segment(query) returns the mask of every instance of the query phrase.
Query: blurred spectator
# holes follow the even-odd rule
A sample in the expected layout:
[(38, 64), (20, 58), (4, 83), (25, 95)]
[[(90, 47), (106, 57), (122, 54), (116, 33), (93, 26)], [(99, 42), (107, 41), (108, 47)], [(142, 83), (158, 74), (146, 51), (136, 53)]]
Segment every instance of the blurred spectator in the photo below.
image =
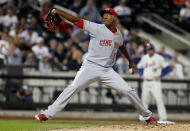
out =
[(80, 11), (82, 7), (81, 4), (82, 1), (80, 0), (74, 0), (74, 3), (68, 8), (70, 9), (78, 14)]
[(8, 54), (9, 46), (8, 38), (7, 34), (3, 33), (2, 35), (1, 33), (0, 47), (0, 54), (1, 54), (5, 55)]
[(83, 56), (82, 57), (82, 61), (84, 61), (88, 53), (88, 50), (89, 42), (90, 41), (86, 40), (82, 43), (82, 50)]
[(49, 43), (49, 52), (53, 57), (53, 55), (56, 51), (57, 45), (57, 40), (55, 39), (51, 39)]
[(180, 11), (180, 18), (183, 20), (188, 20), (190, 17), (190, 1), (186, 1), (185, 6), (185, 8), (182, 8)]
[(184, 79), (183, 66), (183, 64), (178, 61), (178, 53), (176, 52), (174, 53), (173, 54), (173, 58), (171, 62), (171, 71), (170, 75), (172, 76), (176, 76), (180, 79)]
[(10, 28), (7, 26), (3, 26), (2, 30), (3, 28), (2, 33), (9, 34), (9, 32)]
[(36, 69), (34, 67), (36, 66), (35, 59), (35, 57), (33, 53), (29, 53), (27, 56), (27, 58), (24, 64), (26, 66), (31, 66), (26, 68), (25, 67), (24, 71), (33, 71)]
[(16, 13), (17, 9), (17, 7), (15, 5), (14, 0), (8, 0), (8, 3), (4, 6), (4, 10), (10, 9), (14, 10), (12, 11)]
[(21, 32), (25, 30), (27, 27), (27, 23), (25, 18), (23, 17), (22, 16), (19, 22), (19, 27)]
[(2, 25), (3, 24), (4, 12), (2, 8), (0, 6), (0, 30)]
[(22, 63), (22, 55), (20, 50), (17, 46), (16, 48), (16, 45), (11, 41), (9, 45), (10, 46), (7, 54), (8, 62), (8, 64), (13, 65), (21, 65)]
[(119, 5), (115, 6), (114, 9), (116, 11), (121, 24), (126, 28), (130, 29), (132, 25), (133, 23), (134, 25), (134, 21), (132, 21), (132, 13), (130, 8), (126, 6), (126, 0), (120, 0)]
[(63, 52), (65, 53), (63, 54), (66, 54), (65, 62), (69, 70), (75, 70), (79, 69), (82, 61), (82, 52), (78, 50), (76, 46), (73, 45), (73, 42), (71, 38), (67, 38), (66, 42), (64, 43), (65, 47)]
[[(55, 0), (38, 0), (39, 4), (42, 6), (48, 2), (49, 2), (52, 1), (50, 2), (55, 2)], [(48, 4), (49, 4), (50, 3), (48, 3)]]
[(1, 0), (0, 2), (0, 6), (2, 6), (6, 4), (9, 0)]
[(18, 13), (19, 12), (18, 16), (19, 14), (19, 17), (25, 17), (26, 18), (29, 14), (31, 11), (35, 11), (31, 8), (31, 5), (29, 4), (32, 4), (25, 0), (18, 0), (17, 3), (17, 9), (19, 9)]
[(97, 13), (97, 16), (95, 22), (95, 23), (102, 24), (103, 22), (102, 18), (99, 13), (98, 15)]
[(180, 12), (180, 20), (182, 24), (182, 27), (187, 30), (190, 31), (190, 1), (186, 1), (185, 6), (186, 4), (186, 7), (181, 9)]
[(103, 10), (107, 8), (110, 8), (110, 3), (106, 1), (103, 1), (102, 6), (101, 4), (101, 9), (99, 11)]
[(87, 40), (85, 40), (82, 44), (82, 53), (84, 54), (88, 52), (89, 41)]
[(14, 42), (18, 47), (20, 43), (19, 37), (20, 31), (20, 26), (17, 24), (15, 28), (9, 31), (9, 36), (11, 36)]
[(9, 8), (7, 11), (7, 15), (5, 17), (4, 15), (3, 21), (3, 25), (7, 27), (9, 26), (10, 27), (14, 27), (18, 22), (17, 16), (15, 14), (14, 16), (13, 10)]
[(165, 53), (165, 47), (163, 45), (160, 49), (160, 52), (157, 53), (159, 54), (164, 57), (164, 58), (166, 62), (170, 62), (172, 60), (172, 56), (169, 54)]
[(131, 9), (130, 8), (126, 6), (126, 0), (120, 0), (119, 5), (115, 6), (114, 9), (117, 13), (118, 16), (127, 16), (131, 15)]
[(20, 26), (17, 24), (15, 28), (9, 31), (9, 35), (12, 37), (18, 36), (20, 32)]
[(44, 43), (44, 39), (41, 37), (40, 36), (37, 40), (37, 44), (32, 47), (32, 51), (33, 51), (37, 59), (40, 60), (44, 57), (42, 56), (46, 56), (49, 55), (49, 52), (47, 47), (45, 46), (44, 45), (43, 41)]
[(41, 12), (40, 17), (41, 19), (45, 19), (46, 16), (50, 9), (51, 8), (50, 3), (46, 2), (48, 3), (45, 3), (43, 7), (43, 11)]
[(90, 20), (90, 15), (87, 11), (85, 14), (84, 12), (84, 15), (83, 19), (88, 20)]
[(124, 55), (120, 55), (122, 56), (116, 61), (117, 69), (118, 73), (121, 74), (127, 73), (129, 69), (129, 65), (128, 61)]
[(37, 20), (36, 17), (32, 17), (31, 21), (31, 25), (33, 29), (33, 31), (37, 32), (40, 36), (42, 33), (42, 29), (38, 23), (37, 24)]
[(129, 36), (131, 40), (136, 42), (138, 45), (140, 42), (140, 38), (141, 37), (137, 36), (137, 33), (135, 29), (133, 28), (131, 28), (129, 34), (128, 38)]
[(66, 54), (66, 59), (70, 60), (71, 59), (72, 51), (71, 52), (72, 44), (73, 42), (71, 38), (67, 38), (64, 44), (64, 48), (65, 47), (63, 52)]
[(17, 99), (23, 102), (33, 102), (33, 99), (32, 94), (29, 90), (27, 86), (23, 86), (23, 87), (21, 91), (17, 91), (16, 94)]
[(81, 9), (80, 13), (80, 17), (84, 18), (85, 14), (87, 14), (87, 12), (90, 16), (90, 21), (95, 21), (97, 16), (97, 12), (98, 14), (97, 9), (94, 5), (93, 0), (88, 0), (86, 6)]
[(129, 43), (128, 37), (130, 33), (129, 31), (120, 24), (119, 23), (118, 28), (122, 34), (123, 35), (123, 39), (125, 43), (125, 44)]
[(33, 27), (31, 25), (26, 27), (28, 28), (20, 34), (19, 37), (20, 39), (25, 41), (28, 45), (28, 46), (32, 46), (34, 43), (35, 45), (35, 43), (39, 36), (38, 36), (37, 32), (33, 31)]
[(72, 46), (72, 50), (71, 48), (72, 53), (71, 51), (72, 55), (71, 60), (69, 60), (67, 65), (69, 70), (78, 70), (80, 68), (82, 61), (82, 53), (75, 47), (77, 46)]
[(137, 65), (141, 58), (141, 56), (139, 52), (138, 51), (138, 46), (136, 42), (132, 42), (130, 47), (129, 54), (130, 54), (132, 59), (133, 59), (134, 64)]
[(61, 32), (62, 32), (66, 34), (71, 34), (72, 32), (71, 25), (63, 20), (59, 23), (58, 27), (58, 31)]
[(42, 72), (52, 72), (52, 67), (50, 62), (50, 58), (49, 54), (44, 54), (44, 55), (40, 61), (39, 64), (39, 71)]
[(145, 50), (144, 45), (140, 44), (138, 47), (138, 52), (142, 57), (145, 53), (144, 50), (144, 48)]
[(150, 44), (150, 41), (146, 39), (142, 38), (140, 38), (140, 41), (139, 52), (141, 55), (142, 57), (142, 55), (148, 53), (146, 51), (146, 47), (149, 42)]
[(62, 70), (64, 63), (64, 62), (66, 55), (63, 51), (64, 48), (63, 43), (59, 43), (57, 47), (57, 49), (55, 53), (54, 52), (53, 60), (55, 64), (58, 68), (58, 69)]
[(141, 42), (141, 39), (138, 35), (137, 37), (137, 33), (135, 29), (133, 28), (129, 29), (131, 30), (129, 31), (123, 27), (122, 26), (121, 31), (123, 34), (124, 32), (123, 36), (124, 34), (123, 39), (124, 37), (124, 42), (127, 44), (133, 42), (133, 41), (137, 43), (137, 45), (141, 44), (140, 40)]

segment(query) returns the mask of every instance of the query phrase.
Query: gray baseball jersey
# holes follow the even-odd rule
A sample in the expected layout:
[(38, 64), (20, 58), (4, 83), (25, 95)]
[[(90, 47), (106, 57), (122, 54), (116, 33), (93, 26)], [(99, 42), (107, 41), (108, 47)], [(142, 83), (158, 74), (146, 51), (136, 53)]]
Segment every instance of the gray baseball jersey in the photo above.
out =
[(86, 57), (86, 59), (90, 61), (98, 64), (104, 67), (110, 67), (114, 65), (116, 58), (117, 49), (123, 44), (123, 41), (121, 32), (117, 29), (117, 32), (115, 33), (111, 32), (104, 24), (98, 24), (85, 20), (84, 21), (84, 30), (88, 32), (91, 36), (91, 39), (89, 45), (88, 53)]

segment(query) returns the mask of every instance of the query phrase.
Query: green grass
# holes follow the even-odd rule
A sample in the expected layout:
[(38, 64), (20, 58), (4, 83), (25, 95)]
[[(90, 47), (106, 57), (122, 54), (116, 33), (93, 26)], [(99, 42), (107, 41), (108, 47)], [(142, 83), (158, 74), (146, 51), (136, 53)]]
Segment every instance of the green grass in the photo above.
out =
[[(29, 131), (34, 130), (51, 129), (65, 128), (82, 127), (90, 127), (103, 125), (118, 124), (143, 124), (145, 123), (141, 123), (133, 121), (98, 121), (90, 120), (86, 121), (82, 120), (50, 120), (46, 122), (42, 123), (40, 123), (34, 120), (0, 120), (0, 131)], [(180, 124), (189, 124), (189, 122), (180, 122)]]
[[(122, 124), (127, 123), (124, 121), (95, 121), (89, 120), (91, 121), (72, 120), (50, 120), (46, 122), (42, 123), (40, 123), (34, 120), (0, 120), (0, 131), (19, 131), (36, 130), (47, 129), (64, 128), (82, 127), (90, 127), (100, 125), (118, 124)], [(132, 122), (133, 124), (135, 123), (133, 122)], [(129, 123), (131, 122), (126, 122)]]
[(0, 131), (19, 131), (34, 130), (47, 129), (64, 128), (80, 127), (89, 126), (94, 126), (90, 124), (80, 124), (74, 123), (76, 124), (70, 123), (66, 123), (66, 121), (59, 121), (53, 120), (42, 123), (40, 123), (34, 120), (0, 120)]

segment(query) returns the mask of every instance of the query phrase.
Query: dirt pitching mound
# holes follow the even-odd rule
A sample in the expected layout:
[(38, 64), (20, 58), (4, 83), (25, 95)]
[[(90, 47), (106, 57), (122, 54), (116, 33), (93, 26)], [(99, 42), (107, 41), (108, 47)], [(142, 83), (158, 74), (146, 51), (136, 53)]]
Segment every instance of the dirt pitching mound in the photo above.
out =
[(190, 131), (190, 124), (180, 124), (168, 125), (164, 124), (154, 125), (143, 125), (132, 124), (130, 125), (110, 125), (95, 127), (85, 127), (77, 128), (63, 129), (59, 129), (49, 130), (52, 131)]

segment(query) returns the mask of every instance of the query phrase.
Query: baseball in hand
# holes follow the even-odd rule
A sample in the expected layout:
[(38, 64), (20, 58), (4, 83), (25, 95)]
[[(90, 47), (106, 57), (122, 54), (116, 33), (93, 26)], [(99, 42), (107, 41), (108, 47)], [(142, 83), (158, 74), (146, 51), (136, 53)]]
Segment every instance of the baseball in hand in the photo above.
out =
[(133, 69), (131, 67), (129, 70), (130, 75), (131, 74), (133, 73)]

